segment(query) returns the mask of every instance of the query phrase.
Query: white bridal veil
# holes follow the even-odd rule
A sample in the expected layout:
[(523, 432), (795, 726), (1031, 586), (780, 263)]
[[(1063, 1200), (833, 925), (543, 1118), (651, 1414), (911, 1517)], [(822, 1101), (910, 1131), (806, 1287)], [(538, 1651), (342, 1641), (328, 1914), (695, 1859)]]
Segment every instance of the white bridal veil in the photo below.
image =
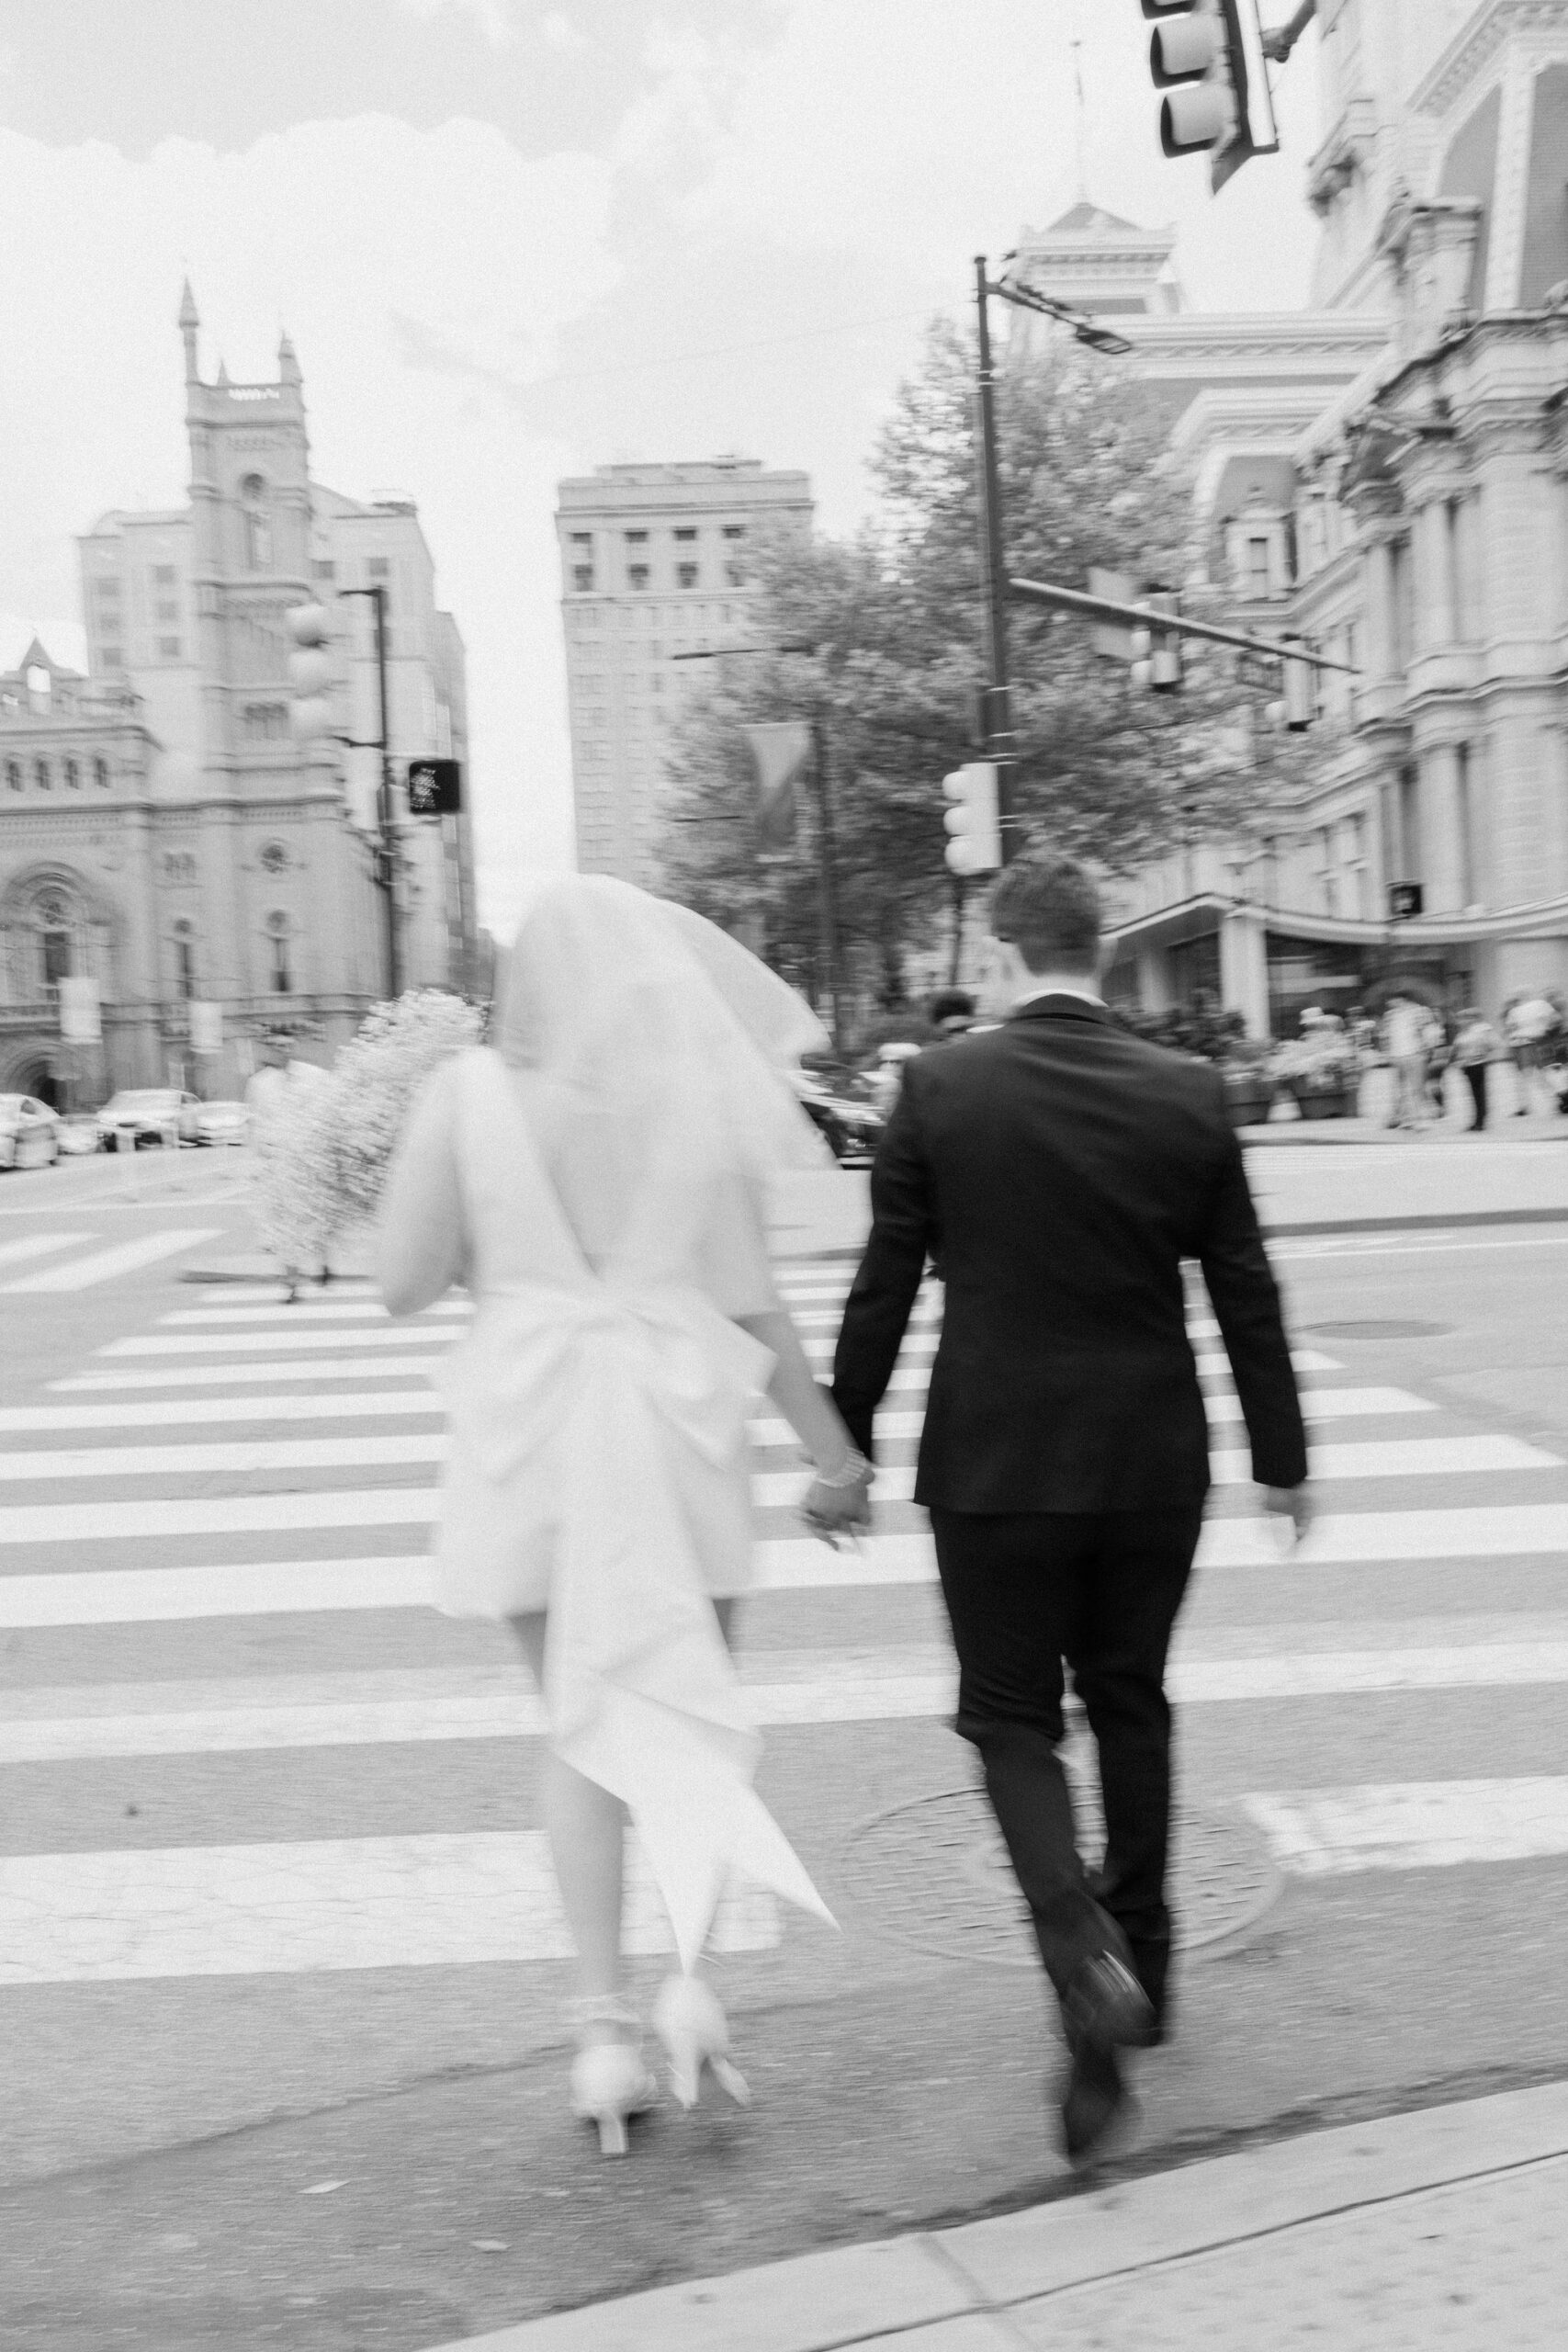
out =
[[(548, 886), (524, 919), (502, 988), (494, 1043), (502, 1061), (537, 1072), (608, 1173), (624, 1215), (592, 1271), (571, 1240), (523, 1124), (511, 1131), (507, 1198), (530, 1276), (479, 1302), (472, 1330), (448, 1366), (448, 1392), (486, 1460), (549, 1454), (562, 1481), (558, 1544), (550, 1586), (544, 1690), (556, 1752), (628, 1804), (688, 1968), (700, 1951), (728, 1873), (733, 1869), (826, 1917), (820, 1895), (750, 1786), (759, 1746), (704, 1585), (669, 1442), (678, 1436), (697, 1467), (744, 1476), (745, 1419), (772, 1364), (765, 1349), (715, 1307), (691, 1276), (719, 1191), (819, 1160), (823, 1149), (782, 1073), (825, 1033), (799, 998), (737, 943), (700, 919), (607, 876), (572, 876)], [(513, 1094), (491, 1055), (468, 1065), (475, 1138), (503, 1131)]]

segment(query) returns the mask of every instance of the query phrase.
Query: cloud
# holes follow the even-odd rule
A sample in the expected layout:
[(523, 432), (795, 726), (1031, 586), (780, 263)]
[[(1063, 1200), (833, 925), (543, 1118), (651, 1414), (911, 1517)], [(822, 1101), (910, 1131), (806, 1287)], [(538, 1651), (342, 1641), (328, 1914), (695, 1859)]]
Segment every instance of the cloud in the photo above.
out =
[(235, 154), (172, 140), (138, 163), (100, 143), (58, 150), (0, 130), (0, 209), (28, 229), (17, 242), (7, 288), (9, 364), (0, 379), (0, 437), (28, 456), (0, 511), (0, 573), (11, 615), (68, 650), (79, 645), (73, 534), (110, 506), (183, 503), (186, 475), (180, 351), (173, 320), (182, 275), (190, 274), (201, 311), (204, 372), (224, 356), (235, 381), (271, 379), (279, 325), (287, 322), (303, 367), (314, 477), (354, 496), (399, 483), (418, 499), (444, 601), (456, 614), (468, 649), (476, 797), (487, 912), (499, 921), (528, 860), (569, 854), (553, 511), (555, 482), (571, 453), (524, 426), (517, 394), (553, 368), (558, 334), (615, 285), (606, 226), (613, 188), (609, 166), (587, 154), (525, 159), (493, 126), (453, 121), (429, 131), (371, 117), (291, 128)]
[(446, 12), (469, 16), (490, 44), (498, 49), (514, 45), (521, 37), (512, 11), (511, 0), (396, 0), (402, 12), (427, 22)]

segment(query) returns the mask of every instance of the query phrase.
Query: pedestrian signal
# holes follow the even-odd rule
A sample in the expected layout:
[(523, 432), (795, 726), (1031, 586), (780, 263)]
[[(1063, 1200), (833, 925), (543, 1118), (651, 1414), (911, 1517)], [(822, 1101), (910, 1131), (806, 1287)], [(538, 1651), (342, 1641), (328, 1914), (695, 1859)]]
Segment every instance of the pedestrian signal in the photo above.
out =
[(1161, 146), (1168, 158), (1205, 152), (1211, 155), (1211, 185), (1216, 192), (1252, 154), (1276, 152), (1279, 144), (1258, 0), (1141, 0), (1145, 17), (1156, 21), (1150, 46), (1150, 74), (1156, 87), (1167, 93), (1160, 112)]
[(410, 762), (407, 773), (408, 803), (411, 815), (418, 817), (442, 817), (460, 813), (462, 804), (460, 763), (453, 759), (431, 758)]
[(943, 791), (951, 804), (944, 814), (944, 825), (950, 836), (945, 852), (946, 864), (954, 874), (964, 876), (999, 869), (1002, 863), (998, 806), (998, 771), (994, 762), (969, 763), (943, 777)]

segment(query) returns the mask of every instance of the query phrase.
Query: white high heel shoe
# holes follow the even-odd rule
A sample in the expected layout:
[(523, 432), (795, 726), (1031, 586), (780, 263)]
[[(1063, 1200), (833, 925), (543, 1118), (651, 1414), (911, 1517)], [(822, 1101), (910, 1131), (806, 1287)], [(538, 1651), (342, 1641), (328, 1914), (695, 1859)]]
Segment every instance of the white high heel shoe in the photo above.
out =
[[(643, 2062), (639, 2040), (594, 2041), (580, 2049), (572, 2064), (570, 2081), (572, 2111), (579, 2118), (595, 2124), (602, 2155), (625, 2156), (628, 2152), (627, 2120), (656, 2104), (660, 2091), (655, 2078)], [(571, 2003), (569, 2014), (577, 2031), (597, 2025), (609, 2025), (639, 2032), (637, 2018), (624, 2004), (609, 1999)]]
[(718, 2084), (739, 2106), (750, 2105), (750, 2096), (747, 2083), (730, 2061), (728, 2027), (722, 2007), (708, 1984), (691, 1975), (674, 1975), (662, 1982), (655, 2001), (651, 2020), (668, 2055), (672, 2093), (682, 2108), (690, 2109), (698, 2104), (703, 2069), (706, 2065)]

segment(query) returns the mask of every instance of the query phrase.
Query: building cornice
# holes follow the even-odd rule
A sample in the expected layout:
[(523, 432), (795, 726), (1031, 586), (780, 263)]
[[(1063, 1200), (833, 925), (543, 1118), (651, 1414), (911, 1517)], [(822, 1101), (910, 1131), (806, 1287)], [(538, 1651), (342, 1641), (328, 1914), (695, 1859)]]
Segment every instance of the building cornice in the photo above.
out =
[(1412, 111), (1438, 117), (1446, 113), (1458, 98), (1475, 93), (1475, 85), (1513, 36), (1540, 29), (1568, 31), (1568, 0), (1491, 0), (1477, 20), (1462, 29), (1415, 91), (1411, 100)]

